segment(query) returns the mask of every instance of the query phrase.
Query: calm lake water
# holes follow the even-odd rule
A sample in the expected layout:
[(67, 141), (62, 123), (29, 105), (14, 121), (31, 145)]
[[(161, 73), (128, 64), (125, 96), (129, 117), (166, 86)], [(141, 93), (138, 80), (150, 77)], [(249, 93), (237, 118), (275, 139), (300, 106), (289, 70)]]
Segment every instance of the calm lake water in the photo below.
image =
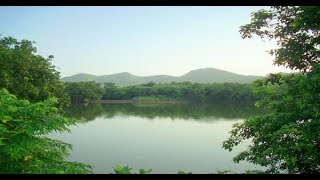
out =
[(55, 134), (50, 134), (49, 137), (62, 140), (73, 145), (73, 150), (68, 160), (73, 161), (77, 161), (94, 165), (94, 173), (113, 173), (112, 167), (117, 164), (131, 166), (136, 173), (140, 167), (146, 169), (152, 168), (152, 173), (176, 173), (180, 170), (189, 171), (193, 173), (210, 173), (219, 170), (231, 170), (237, 172), (242, 172), (248, 169), (260, 169), (262, 168), (245, 162), (237, 164), (232, 162), (232, 158), (241, 151), (245, 149), (249, 142), (243, 144), (230, 152), (222, 148), (222, 142), (228, 138), (233, 123), (241, 122), (246, 118), (256, 115), (264, 114), (266, 112), (256, 108), (251, 104), (236, 104), (221, 103), (217, 104), (163, 104), (159, 105), (141, 104), (111, 104), (73, 105), (65, 110), (67, 116), (77, 118), (81, 120), (77, 125), (70, 128), (71, 133)]

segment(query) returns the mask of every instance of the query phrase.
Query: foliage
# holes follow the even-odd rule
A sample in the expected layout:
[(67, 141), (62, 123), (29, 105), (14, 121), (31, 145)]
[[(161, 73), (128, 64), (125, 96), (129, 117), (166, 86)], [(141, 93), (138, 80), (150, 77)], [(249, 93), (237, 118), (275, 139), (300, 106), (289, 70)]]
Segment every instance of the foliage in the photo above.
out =
[(108, 82), (106, 83), (104, 83), (103, 95), (102, 99), (122, 99), (123, 94), (120, 88), (115, 85), (114, 83)]
[(224, 148), (230, 150), (246, 139), (252, 139), (252, 145), (245, 151), (237, 155), (234, 159), (235, 163), (243, 160), (269, 167), (267, 173), (277, 173), (281, 172), (296, 173), (320, 173), (320, 78), (319, 51), (320, 7), (272, 7), (272, 10), (263, 10), (253, 13), (252, 22), (249, 24), (241, 27), (241, 31), (244, 37), (251, 37), (253, 33), (261, 37), (268, 37), (272, 39), (276, 39), (280, 47), (271, 51), (275, 56), (275, 64), (284, 65), (290, 68), (300, 70), (302, 73), (290, 74), (271, 74), (268, 78), (254, 82), (254, 93), (261, 97), (261, 100), (257, 102), (257, 106), (270, 107), (271, 113), (267, 115), (250, 118), (243, 123), (235, 125), (228, 140), (223, 143)]
[(300, 70), (305, 72), (312, 69), (313, 66), (320, 63), (319, 57), (320, 53), (319, 47), (320, 43), (319, 31), (320, 29), (320, 6), (281, 6), (277, 7), (273, 7), (269, 10), (260, 10), (252, 14), (251, 24), (250, 23), (241, 27), (242, 38), (251, 38), (254, 33), (262, 38), (275, 39), (280, 48), (271, 50), (270, 53), (275, 56), (274, 64), (281, 65), (294, 69)]
[(64, 89), (64, 86), (62, 82), (60, 82), (60, 77), (59, 72), (54, 69), (56, 68), (51, 62), (54, 56), (50, 55), (47, 59), (39, 55), (36, 55), (37, 49), (32, 45), (35, 43), (28, 40), (23, 40), (19, 41), (11, 37), (4, 37), (0, 39), (0, 88), (6, 88), (10, 92), (15, 95), (20, 99), (26, 99), (32, 102), (36, 102), (44, 100), (51, 96), (54, 96), (60, 99), (59, 102), (60, 106), (69, 104), (69, 98)]
[[(266, 174), (266, 172), (261, 170), (247, 170), (243, 173), (246, 174)], [(279, 174), (279, 172), (273, 172), (273, 174)]]
[(129, 166), (125, 166), (117, 165), (113, 167), (114, 170), (116, 174), (132, 174), (131, 170), (134, 168), (129, 168)]
[[(114, 170), (116, 174), (132, 174), (132, 170), (133, 168), (128, 167), (130, 166), (125, 166), (117, 165), (113, 167)], [(151, 169), (147, 170), (143, 169), (139, 169), (139, 173), (137, 174), (147, 174), (151, 172), (153, 170)]]
[[(117, 165), (113, 167), (115, 174), (133, 174), (132, 172), (133, 168), (131, 168), (128, 166)], [(264, 171), (256, 170), (248, 170), (242, 173), (243, 174), (262, 174), (266, 173)], [(238, 174), (238, 173), (230, 171), (231, 170), (225, 170), (223, 171), (219, 170), (212, 173), (210, 174)], [(143, 169), (139, 169), (139, 173), (136, 174), (146, 174), (151, 173), (152, 169), (147, 170)], [(178, 174), (191, 174), (193, 173), (189, 171), (185, 171), (181, 170), (176, 173)]]
[(139, 169), (139, 174), (146, 174), (151, 173), (152, 169), (144, 170), (146, 169)]
[[(133, 174), (132, 172), (133, 168), (131, 168), (128, 166), (116, 165), (113, 167), (115, 174)], [(152, 172), (152, 169), (144, 170), (146, 169), (139, 169), (139, 173), (136, 174), (148, 174)], [(183, 171), (178, 171), (178, 174), (192, 174), (191, 172)]]
[(68, 150), (72, 148), (71, 145), (57, 140), (49, 139), (43, 135), (56, 131), (60, 132), (68, 130), (67, 126), (71, 125), (75, 123), (75, 119), (66, 118), (58, 114), (58, 109), (54, 106), (57, 102), (57, 98), (50, 98), (44, 101), (35, 103), (31, 103), (27, 100), (19, 100), (13, 95), (3, 88), (0, 92), (0, 150), (0, 173), (22, 173), (26, 174), (45, 173), (91, 173), (91, 166), (76, 162), (68, 162), (63, 159), (69, 155)]
[(72, 102), (87, 102), (91, 100), (99, 100), (102, 98), (103, 94), (103, 90), (99, 83), (93, 82), (94, 81), (90, 81), (88, 82), (65, 82), (65, 84), (66, 90), (70, 97)]
[(210, 174), (265, 174), (265, 171), (257, 170), (247, 170), (243, 172), (238, 173), (233, 171), (227, 170), (220, 170), (216, 171)]
[(223, 100), (224, 101), (252, 101), (256, 99), (253, 94), (251, 88), (251, 84), (225, 83), (221, 83), (205, 84), (184, 82), (178, 83), (172, 82), (172, 83), (145, 85), (139, 85), (123, 87), (121, 88), (112, 83), (106, 83), (104, 87), (104, 94), (103, 99), (115, 100), (124, 99), (131, 99), (139, 97), (139, 100), (186, 100), (196, 102), (214, 102)]
[(300, 74), (283, 75), (279, 74), (278, 84), (271, 84), (269, 79), (257, 81), (255, 83), (257, 94), (263, 98), (256, 104), (260, 106), (266, 106), (273, 110), (271, 114), (263, 116), (251, 118), (247, 120), (242, 124), (237, 124), (231, 132), (231, 136), (223, 145), (225, 148), (230, 150), (244, 139), (252, 139), (253, 145), (247, 150), (236, 156), (235, 161), (245, 160), (265, 166), (270, 166), (270, 173), (279, 170), (287, 171), (290, 173), (304, 173), (319, 172), (320, 156), (319, 139), (320, 125), (320, 89), (319, 72), (314, 72), (308, 76)]
[(211, 173), (214, 174), (233, 174), (235, 173), (229, 170), (218, 170), (218, 171)]
[(258, 99), (253, 94), (251, 84), (225, 83), (221, 83), (205, 84), (185, 82), (177, 83), (176, 82), (161, 84), (156, 84), (151, 82), (147, 84), (138, 85), (123, 87), (119, 87), (112, 83), (104, 83), (103, 87), (98, 83), (92, 81), (88, 82), (65, 82), (66, 90), (70, 95), (72, 102), (82, 102), (88, 100), (126, 100), (139, 99), (140, 101), (157, 100), (180, 100), (196, 102), (205, 102), (228, 101), (252, 101)]

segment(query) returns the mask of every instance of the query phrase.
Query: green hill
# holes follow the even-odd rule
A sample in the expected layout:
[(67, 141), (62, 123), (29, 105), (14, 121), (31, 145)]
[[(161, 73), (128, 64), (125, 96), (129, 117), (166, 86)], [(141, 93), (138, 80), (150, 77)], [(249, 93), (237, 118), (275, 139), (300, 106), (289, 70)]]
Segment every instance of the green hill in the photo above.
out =
[(233, 73), (226, 71), (213, 68), (203, 68), (205, 69), (201, 69), (193, 70), (186, 74), (180, 77), (180, 81), (186, 81), (202, 83), (210, 83), (215, 82), (219, 83), (228, 82), (249, 83), (252, 82), (257, 79), (262, 78), (264, 77), (260, 76), (247, 76)]
[(125, 86), (143, 84), (147, 83), (152, 81), (156, 83), (160, 83), (181, 82), (186, 81), (202, 83), (212, 83), (216, 82), (220, 83), (227, 82), (250, 83), (257, 79), (263, 78), (263, 76), (249, 76), (237, 74), (230, 72), (213, 68), (205, 68), (203, 69), (199, 69), (190, 71), (182, 76), (178, 77), (166, 75), (161, 75), (147, 76), (143, 77), (130, 74), (126, 72), (108, 75), (97, 76), (83, 73), (81, 73), (71, 76), (62, 78), (62, 81), (74, 82), (87, 81), (95, 81), (99, 83), (112, 82), (119, 86)]

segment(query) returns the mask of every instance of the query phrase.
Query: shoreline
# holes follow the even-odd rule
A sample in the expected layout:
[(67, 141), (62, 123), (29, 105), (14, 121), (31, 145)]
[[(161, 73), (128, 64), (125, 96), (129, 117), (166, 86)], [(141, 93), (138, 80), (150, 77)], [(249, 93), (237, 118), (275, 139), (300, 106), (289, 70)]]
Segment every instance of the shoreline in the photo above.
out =
[(99, 104), (131, 104), (129, 103), (134, 104), (172, 104), (183, 103), (187, 103), (190, 101), (186, 101), (180, 100), (182, 101), (172, 100), (148, 100), (142, 101), (126, 100), (94, 100), (96, 101), (91, 101), (88, 103)]

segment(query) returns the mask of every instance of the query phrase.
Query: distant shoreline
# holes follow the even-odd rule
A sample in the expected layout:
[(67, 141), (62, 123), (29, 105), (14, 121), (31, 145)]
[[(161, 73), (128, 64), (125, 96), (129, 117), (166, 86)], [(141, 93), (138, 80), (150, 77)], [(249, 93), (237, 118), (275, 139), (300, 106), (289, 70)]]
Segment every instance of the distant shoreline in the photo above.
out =
[(126, 104), (130, 103), (147, 104), (170, 104), (183, 103), (187, 103), (190, 101), (186, 101), (180, 100), (181, 101), (173, 100), (145, 100), (141, 101), (127, 100), (92, 100), (88, 103), (101, 104)]

